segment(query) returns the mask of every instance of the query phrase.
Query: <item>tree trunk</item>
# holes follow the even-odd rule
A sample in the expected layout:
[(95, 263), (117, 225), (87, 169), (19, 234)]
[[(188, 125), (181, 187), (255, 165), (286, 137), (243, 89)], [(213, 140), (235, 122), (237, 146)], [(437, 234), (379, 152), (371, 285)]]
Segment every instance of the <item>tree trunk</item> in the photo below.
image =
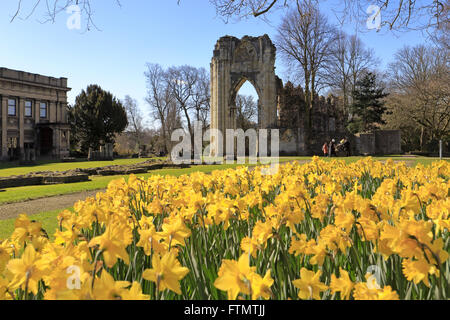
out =
[(424, 140), (423, 142), (424, 138), (424, 128), (422, 125), (421, 129), (420, 142), (420, 151), (423, 152), (424, 150), (424, 142), (423, 144)]

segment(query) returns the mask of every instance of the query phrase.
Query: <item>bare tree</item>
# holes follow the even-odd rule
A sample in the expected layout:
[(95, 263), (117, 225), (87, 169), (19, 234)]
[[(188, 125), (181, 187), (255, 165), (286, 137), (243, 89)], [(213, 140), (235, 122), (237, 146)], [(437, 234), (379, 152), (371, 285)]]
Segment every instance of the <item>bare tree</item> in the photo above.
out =
[(334, 29), (328, 22), (326, 17), (321, 13), (316, 5), (313, 1), (307, 1), (303, 2), (298, 2), (296, 8), (290, 10), (283, 19), (281, 24), (278, 29), (276, 40), (276, 44), (282, 58), (289, 67), (294, 70), (299, 70), (299, 74), (304, 84), (305, 95), (307, 107), (306, 110), (306, 118), (307, 132), (310, 133), (312, 120), (311, 117), (313, 106), (314, 98), (321, 88), (322, 83), (320, 81), (319, 75), (323, 70), (333, 42), (335, 37)]
[[(79, 7), (81, 15), (85, 17), (86, 23), (86, 28), (88, 31), (93, 27), (98, 30), (99, 29), (96, 25), (93, 18), (94, 12), (92, 3), (92, 0), (33, 0), (32, 2), (28, 1), (28, 8), (23, 0), (17, 0), (17, 7), (11, 18), (10, 22), (12, 22), (18, 18), (22, 18), (20, 14), (24, 13), (24, 19), (27, 19), (34, 15), (40, 7), (44, 7), (44, 18), (39, 22), (44, 23), (50, 22), (54, 23), (57, 17), (60, 13), (64, 12), (70, 7), (75, 5)], [(120, 0), (111, 0), (120, 7), (121, 5)]]
[(338, 32), (331, 48), (327, 63), (325, 66), (322, 76), (327, 86), (338, 93), (342, 98), (342, 110), (346, 119), (352, 116), (349, 113), (349, 107), (352, 102), (352, 98), (351, 94), (355, 89), (356, 84), (362, 74), (370, 69), (376, 68), (380, 61), (375, 56), (373, 50), (367, 49), (359, 38), (355, 35), (350, 36), (341, 31)]
[[(421, 1), (413, 0), (344, 0), (334, 7), (341, 19), (342, 23), (352, 21), (365, 22), (368, 17), (366, 10), (371, 5), (376, 5), (381, 8), (383, 20), (382, 19), (381, 27), (385, 26), (392, 30), (413, 29), (428, 30), (438, 28), (442, 25), (449, 22), (449, 0), (425, 0)], [(231, 18), (242, 18), (251, 16), (256, 17), (265, 16), (280, 8), (289, 7), (295, 7), (301, 0), (210, 0), (210, 3), (216, 8), (216, 13), (227, 21)], [(28, 10), (24, 9), (24, 0), (17, 0), (17, 8), (13, 14), (11, 20), (12, 21), (19, 17), (22, 11), (26, 11), (25, 18), (29, 18), (36, 12), (37, 8), (41, 6), (45, 8), (45, 18), (43, 22), (54, 22), (58, 14), (64, 11), (70, 6), (74, 4), (80, 6), (82, 12), (86, 18), (88, 31), (93, 26), (98, 29), (95, 25), (93, 18), (94, 12), (92, 8), (92, 0), (33, 0), (31, 6)], [(111, 0), (120, 6), (121, 4), (119, 0)], [(183, 1), (177, 0), (178, 5)]]
[(145, 74), (147, 80), (148, 92), (147, 101), (150, 106), (154, 116), (161, 124), (161, 136), (166, 142), (166, 152), (170, 152), (171, 148), (171, 133), (176, 129), (183, 128), (182, 123), (182, 118), (187, 126), (187, 130), (193, 139), (194, 127), (193, 120), (201, 121), (206, 125), (210, 107), (210, 79), (209, 74), (205, 69), (188, 66), (171, 67), (165, 70), (159, 64), (147, 64), (148, 69)]
[(135, 148), (140, 149), (142, 145), (142, 141), (144, 129), (143, 117), (140, 109), (136, 100), (131, 98), (129, 95), (126, 95), (122, 103), (123, 103), (124, 107), (126, 111), (129, 125), (127, 131), (131, 133), (134, 138)]
[(209, 0), (214, 5), (217, 14), (223, 17), (228, 20), (233, 17), (241, 18), (250, 16), (257, 17), (261, 16), (271, 11), (271, 12), (281, 7), (286, 7), (290, 0), (241, 0), (237, 1), (231, 0)]
[(243, 129), (245, 131), (251, 128), (257, 128), (258, 124), (258, 108), (257, 103), (251, 95), (243, 95), (239, 94), (236, 98), (237, 118), (237, 128)]
[[(330, 6), (336, 12), (342, 23), (354, 22), (365, 23), (369, 17), (366, 10), (372, 5), (377, 6), (381, 9), (381, 16), (382, 18), (380, 27), (386, 27), (391, 30), (405, 30), (412, 29), (427, 30), (434, 29), (449, 22), (449, 0), (422, 0), (424, 1), (410, 0), (345, 0), (337, 2), (339, 4)], [(227, 19), (234, 17), (241, 18), (252, 16), (257, 17), (261, 15), (266, 15), (273, 12), (281, 7), (295, 7), (301, 0), (252, 0), (248, 1), (244, 0), (237, 1), (233, 0), (209, 0), (215, 6), (217, 14)]]
[[(371, 6), (376, 6), (380, 8), (381, 18), (380, 28), (386, 27), (390, 30), (404, 31), (407, 30), (429, 30), (437, 28), (443, 23), (448, 23), (449, 19), (449, 14), (448, 10), (449, 4), (449, 0), (421, 0), (423, 1), (412, 0), (344, 0), (340, 14), (342, 22), (357, 21), (365, 24), (368, 18), (367, 9)], [(377, 14), (373, 11), (372, 16)]]
[(195, 114), (195, 118), (197, 121), (201, 121), (205, 129), (208, 125), (208, 121), (210, 109), (210, 76), (208, 72), (203, 68), (199, 68), (201, 69), (197, 69), (198, 77), (193, 89), (192, 98), (192, 103)]
[(413, 47), (405, 47), (397, 52), (395, 61), (390, 66), (390, 70), (392, 75), (391, 88), (394, 97), (390, 100), (391, 110), (394, 118), (399, 118), (399, 114), (406, 118), (413, 120), (418, 128), (420, 128), (420, 146), (423, 150), (427, 141), (436, 143), (440, 138), (447, 141), (450, 137), (450, 81), (449, 58), (448, 51), (433, 47), (427, 47), (423, 45)]
[(161, 136), (164, 142), (165, 153), (170, 154), (171, 147), (170, 144), (170, 130), (169, 125), (174, 112), (173, 109), (176, 109), (175, 104), (175, 98), (172, 94), (171, 88), (168, 85), (167, 74), (163, 68), (158, 64), (147, 63), (147, 71), (144, 73), (146, 78), (148, 94), (147, 95), (146, 100), (155, 119), (159, 121), (161, 125)]
[(191, 66), (186, 65), (178, 67), (170, 67), (167, 71), (167, 85), (171, 90), (172, 94), (176, 100), (180, 109), (184, 116), (185, 121), (186, 121), (189, 133), (193, 136), (193, 125), (191, 117), (191, 111), (194, 107), (192, 103), (192, 100), (199, 77), (198, 70)]
[[(446, 19), (446, 20), (441, 22), (439, 26), (429, 32), (430, 36), (432, 40), (436, 45), (437, 46), (444, 50), (449, 51), (450, 49), (450, 19)], [(445, 7), (444, 6), (445, 14), (448, 18), (450, 9), (449, 1), (447, 1), (447, 3)]]

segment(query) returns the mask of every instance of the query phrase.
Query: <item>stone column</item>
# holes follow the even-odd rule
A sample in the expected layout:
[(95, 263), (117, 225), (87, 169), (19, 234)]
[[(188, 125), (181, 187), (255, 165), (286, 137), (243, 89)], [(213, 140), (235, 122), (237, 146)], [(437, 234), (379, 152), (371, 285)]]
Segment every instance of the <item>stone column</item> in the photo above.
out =
[(52, 148), (52, 158), (58, 158), (58, 143), (59, 129), (57, 128), (53, 128)]
[(3, 160), (7, 160), (8, 158), (7, 137), (7, 115), (8, 101), (7, 97), (2, 97), (1, 110), (2, 124), (1, 129), (2, 127), (2, 131), (1, 140), (2, 138), (1, 145), (2, 147), (1, 156)]
[(62, 157), (61, 139), (62, 135), (62, 130), (59, 128), (57, 132), (57, 141), (56, 145), (57, 151), (57, 155), (58, 159), (61, 159)]
[(48, 103), (48, 109), (47, 114), (48, 112), (48, 118), (51, 124), (57, 122), (56, 113), (57, 103), (52, 101)]
[(55, 104), (55, 114), (56, 114), (55, 118), (57, 119), (54, 121), (58, 123), (61, 122), (59, 118), (60, 116), (59, 110), (60, 106), (60, 102), (58, 101), (56, 101)]
[(24, 121), (25, 103), (25, 99), (21, 98), (20, 98), (18, 102), (18, 107), (19, 105), (18, 112), (18, 116), (19, 134), (19, 138), (20, 158), (25, 161), (24, 144)]
[(35, 129), (34, 127), (35, 133), (35, 137), (34, 150), (35, 150), (34, 154), (34, 158), (37, 159), (40, 155), (40, 146), (39, 135), (39, 131), (36, 126), (40, 121), (40, 102), (39, 100), (35, 100), (34, 103), (34, 113)]
[(35, 102), (35, 115), (34, 119), (36, 124), (38, 124), (40, 121), (40, 102), (41, 101), (37, 100)]
[(70, 145), (70, 130), (67, 130), (66, 133), (66, 141), (67, 139), (66, 143), (69, 154), (70, 157), (71, 146)]

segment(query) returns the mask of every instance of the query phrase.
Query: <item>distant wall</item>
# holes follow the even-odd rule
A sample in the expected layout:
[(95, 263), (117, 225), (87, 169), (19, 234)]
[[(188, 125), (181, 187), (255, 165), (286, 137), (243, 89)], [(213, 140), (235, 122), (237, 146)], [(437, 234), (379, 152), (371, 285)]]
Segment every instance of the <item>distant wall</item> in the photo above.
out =
[[(334, 138), (338, 144), (345, 137), (349, 138), (351, 149), (351, 155), (379, 155), (398, 154), (402, 153), (401, 146), (401, 132), (398, 130), (381, 130), (368, 134), (359, 134), (354, 136), (345, 132), (333, 132), (323, 133), (317, 132), (312, 136), (311, 141), (306, 142), (304, 132), (300, 127), (293, 129), (280, 129), (280, 156), (296, 155), (300, 156), (305, 155), (322, 155), (322, 146), (325, 141), (329, 141)], [(307, 146), (309, 146), (310, 154), (307, 152)]]
[(398, 154), (402, 152), (401, 147), (401, 132), (398, 130), (385, 130), (381, 131), (376, 131), (375, 133), (376, 153), (385, 154)]
[(280, 129), (280, 141), (279, 148), (280, 146), (279, 152), (280, 156), (301, 155), (306, 155), (306, 147), (305, 143), (304, 134), (301, 128), (294, 128), (292, 129)]
[(398, 130), (379, 130), (369, 134), (360, 134), (356, 135), (356, 149), (358, 154), (365, 155), (388, 154), (398, 154), (402, 152), (401, 147), (401, 132)]

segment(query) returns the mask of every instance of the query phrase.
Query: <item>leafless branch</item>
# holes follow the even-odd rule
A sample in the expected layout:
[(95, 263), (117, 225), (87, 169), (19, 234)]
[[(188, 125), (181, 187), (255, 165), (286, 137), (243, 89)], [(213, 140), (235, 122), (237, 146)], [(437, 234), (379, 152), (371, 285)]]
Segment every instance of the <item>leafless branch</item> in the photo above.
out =
[[(23, 11), (27, 11), (22, 0), (17, 0), (18, 2), (17, 8), (10, 20), (11, 23), (17, 19), (21, 19), (26, 20), (33, 16), (41, 5), (43, 6), (43, 17), (38, 18), (38, 21), (43, 24), (49, 22), (53, 23), (56, 21), (56, 17), (61, 13), (67, 10), (70, 6), (75, 5), (79, 6), (81, 15), (83, 16), (86, 22), (86, 30), (89, 31), (92, 27), (99, 30), (94, 21), (94, 9), (93, 11), (91, 0), (44, 0), (46, 1), (38, 0), (34, 0), (34, 2), (31, 6), (31, 8), (24, 18), (19, 17)], [(115, 4), (119, 7), (121, 7), (121, 3), (120, 0), (114, 0)]]

